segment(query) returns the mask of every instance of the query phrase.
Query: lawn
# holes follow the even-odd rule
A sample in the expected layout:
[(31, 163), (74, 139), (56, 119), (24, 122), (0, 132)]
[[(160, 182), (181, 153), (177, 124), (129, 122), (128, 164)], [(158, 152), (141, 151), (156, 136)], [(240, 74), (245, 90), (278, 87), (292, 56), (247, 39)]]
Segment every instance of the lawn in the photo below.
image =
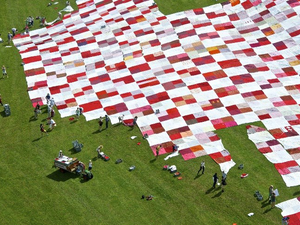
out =
[[(0, 135), (1, 139), (0, 146), (0, 197), (1, 201), (0, 210), (1, 224), (171, 224), (278, 224), (281, 220), (280, 210), (276, 208), (271, 210), (269, 205), (264, 201), (260, 202), (253, 196), (257, 189), (267, 198), (269, 185), (273, 184), (280, 191), (279, 202), (293, 198), (300, 194), (298, 187), (288, 188), (272, 164), (259, 152), (247, 137), (245, 125), (217, 131), (218, 135), (222, 138), (224, 146), (228, 149), (237, 165), (243, 163), (245, 167), (242, 172), (235, 165), (228, 174), (228, 184), (223, 194), (220, 188), (212, 189), (212, 175), (216, 172), (221, 176), (219, 166), (208, 156), (185, 161), (179, 156), (164, 162), (164, 156), (154, 157), (145, 139), (143, 139), (137, 127), (132, 130), (122, 125), (110, 125), (109, 129), (98, 133), (97, 121), (86, 122), (82, 116), (77, 122), (70, 122), (68, 118), (60, 118), (56, 110), (55, 122), (59, 125), (47, 136), (41, 137), (38, 124), (46, 122), (46, 107), (42, 108), (42, 113), (36, 121), (33, 117), (33, 109), (27, 93), (27, 87), (19, 53), (15, 47), (6, 48), (7, 33), (14, 26), (20, 31), (25, 27), (26, 16), (46, 16), (50, 22), (57, 17), (57, 11), (65, 6), (65, 2), (47, 7), (48, 1), (2, 0), (0, 11), (0, 31), (5, 42), (0, 45), (0, 65), (6, 65), (9, 78), (0, 79), (0, 91), (4, 103), (10, 103), (12, 114), (8, 117), (4, 116), (3, 108), (0, 108)], [(61, 148), (65, 155), (75, 157), (87, 164), (92, 158), (94, 179), (84, 183), (76, 174), (62, 173), (53, 166), (53, 161)], [(178, 1), (157, 1), (161, 11), (167, 14), (193, 8), (197, 8), (216, 3), (213, 1), (204, 1), (200, 2), (182, 0)], [(178, 180), (168, 172), (162, 169), (165, 164), (175, 164), (182, 174), (183, 180)], [(112, 159), (107, 162), (96, 158), (96, 147), (100, 144), (104, 145), (104, 152)], [(72, 140), (77, 140), (84, 144), (83, 150), (77, 153), (72, 150)], [(206, 163), (205, 175), (195, 176), (203, 159)], [(155, 198), (151, 201), (142, 200), (140, 196), (153, 194)], [(249, 177), (240, 179), (241, 172), (249, 173)], [(119, 157), (123, 159), (122, 163), (114, 164)], [(128, 168), (133, 165), (137, 167), (129, 173)], [(253, 218), (246, 215), (251, 212), (255, 212)], [(75, 1), (71, 1), (71, 5), (75, 9)], [(34, 29), (40, 27), (35, 21)], [(260, 122), (252, 124), (262, 126)], [(131, 136), (138, 136), (132, 141)]]

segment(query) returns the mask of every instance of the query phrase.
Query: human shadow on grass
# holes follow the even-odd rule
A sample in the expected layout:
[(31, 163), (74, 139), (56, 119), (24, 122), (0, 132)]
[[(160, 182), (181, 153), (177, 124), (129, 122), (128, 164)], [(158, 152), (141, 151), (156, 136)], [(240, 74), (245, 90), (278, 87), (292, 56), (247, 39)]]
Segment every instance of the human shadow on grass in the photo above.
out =
[[(221, 196), (223, 192), (220, 190), (218, 193), (211, 197), (213, 198), (220, 197)], [(218, 189), (219, 189), (219, 188), (218, 187)]]
[(97, 161), (99, 158), (96, 156), (91, 159), (93, 161)]
[(77, 122), (79, 120), (75, 119), (71, 121), (70, 124), (73, 124)]
[(29, 120), (29, 122), (32, 122), (37, 120), (39, 119), (34, 117), (36, 116), (31, 116)]
[(5, 112), (6, 111), (2, 111), (1, 114), (2, 117), (6, 117)]
[(272, 208), (268, 208), (270, 209), (267, 209), (262, 213), (265, 214), (272, 210)]
[(206, 194), (208, 194), (212, 192), (212, 191), (216, 189), (212, 187), (206, 191)]
[(102, 128), (100, 131), (99, 129), (95, 131), (91, 134), (97, 134), (102, 132)]
[(73, 173), (65, 171), (66, 172), (62, 172), (58, 169), (57, 171), (57, 168), (54, 172), (46, 176), (48, 178), (58, 182), (64, 182), (70, 179), (80, 178), (78, 177), (80, 176)]
[(194, 181), (195, 180), (202, 176), (204, 174), (198, 174), (194, 177)]
[(265, 208), (266, 206), (270, 205), (269, 199), (267, 199), (261, 203), (261, 208)]
[(39, 141), (43, 136), (41, 136), (37, 138), (32, 141), (33, 142)]
[(300, 191), (298, 191), (294, 193), (293, 196), (298, 196), (300, 193)]
[(157, 157), (155, 157), (155, 158), (150, 160), (150, 163), (154, 163), (157, 159)]
[(71, 155), (79, 153), (73, 148), (72, 148), (67, 151), (69, 151)]

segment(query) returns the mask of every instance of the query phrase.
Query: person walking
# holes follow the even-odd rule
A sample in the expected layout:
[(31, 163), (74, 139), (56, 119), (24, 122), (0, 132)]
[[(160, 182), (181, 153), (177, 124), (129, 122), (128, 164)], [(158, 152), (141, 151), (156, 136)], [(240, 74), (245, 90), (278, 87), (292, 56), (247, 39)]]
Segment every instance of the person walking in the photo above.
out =
[(156, 148), (156, 157), (158, 157), (159, 156), (159, 152), (161, 148), (161, 145), (158, 145)]
[(98, 154), (97, 155), (98, 158), (102, 157), (101, 156), (101, 154), (100, 154), (103, 148), (103, 145), (99, 145), (96, 150)]
[(216, 185), (218, 180), (217, 174), (216, 172), (213, 176), (213, 187), (214, 189)]
[(203, 160), (200, 165), (200, 169), (198, 171), (197, 176), (201, 171), (202, 169), (202, 174), (204, 174), (205, 168), (205, 163)]
[(93, 161), (89, 160), (89, 165), (88, 170), (90, 171), (92, 168), (92, 162)]
[(103, 120), (101, 116), (100, 117), (98, 122), (99, 126), (99, 131), (101, 131), (102, 130)]
[(271, 198), (271, 208), (274, 208), (275, 206), (276, 200), (276, 196), (274, 192), (273, 191)]
[(4, 76), (7, 76), (8, 79), (7, 70), (6, 72), (6, 68), (3, 64), (2, 68), (2, 72), (3, 76), (4, 79)]
[(110, 120), (108, 116), (106, 114), (105, 117), (105, 121), (106, 125), (105, 123), (106, 127), (105, 129), (107, 129), (109, 124), (109, 120)]

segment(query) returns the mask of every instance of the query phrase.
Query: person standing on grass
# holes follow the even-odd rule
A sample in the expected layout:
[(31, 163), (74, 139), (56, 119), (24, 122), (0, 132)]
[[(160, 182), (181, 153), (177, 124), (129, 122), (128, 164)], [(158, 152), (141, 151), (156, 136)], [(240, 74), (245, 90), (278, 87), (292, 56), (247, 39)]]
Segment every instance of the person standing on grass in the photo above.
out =
[(202, 174), (204, 174), (205, 168), (205, 163), (203, 160), (200, 165), (200, 169), (198, 171), (197, 176), (201, 171), (202, 169)]
[(47, 131), (45, 129), (43, 124), (40, 124), (40, 128), (41, 136), (43, 136), (44, 132), (47, 136), (48, 135)]
[(218, 180), (217, 174), (216, 172), (213, 176), (213, 187), (214, 189), (216, 185)]
[(0, 103), (3, 107), (2, 98), (1, 93), (0, 95)]
[(228, 175), (224, 172), (226, 171), (222, 171), (222, 180), (226, 180), (227, 176)]
[(105, 117), (105, 122), (106, 124), (105, 123), (106, 127), (105, 129), (107, 129), (109, 124), (109, 118), (106, 114)]
[(92, 162), (93, 161), (89, 160), (89, 165), (88, 170), (90, 171), (92, 168)]
[(274, 192), (273, 191), (271, 198), (271, 208), (274, 208), (275, 206), (276, 200), (276, 196)]
[(222, 184), (222, 192), (224, 192), (224, 189), (227, 184), (226, 180), (227, 179), (222, 177), (221, 186)]
[(2, 68), (2, 72), (3, 76), (4, 79), (4, 76), (7, 76), (8, 79), (7, 70), (6, 72), (6, 68), (3, 64)]
[(58, 156), (58, 158), (62, 158), (63, 156), (62, 150), (60, 150)]
[(158, 157), (159, 156), (159, 152), (161, 148), (161, 145), (158, 145), (156, 148), (156, 157)]
[(99, 126), (99, 131), (101, 131), (102, 130), (103, 120), (101, 116), (100, 117), (98, 122)]
[(270, 185), (269, 190), (269, 196), (268, 200), (269, 198), (269, 203), (271, 203), (271, 198), (274, 191), (274, 189), (273, 185)]
[(35, 119), (39, 118), (38, 117), (39, 112), (40, 114), (40, 106), (38, 102), (34, 110), (34, 112)]
[(50, 117), (53, 118), (55, 114), (55, 110), (52, 108), (50, 111)]

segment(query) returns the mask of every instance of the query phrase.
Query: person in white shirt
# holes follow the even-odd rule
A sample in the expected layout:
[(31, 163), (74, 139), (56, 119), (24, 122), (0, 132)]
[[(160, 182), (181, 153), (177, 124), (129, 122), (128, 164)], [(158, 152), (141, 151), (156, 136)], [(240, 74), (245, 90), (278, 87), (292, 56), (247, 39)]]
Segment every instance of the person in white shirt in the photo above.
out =
[(61, 149), (59, 152), (58, 158), (64, 157), (63, 156), (62, 150)]
[(205, 163), (203, 160), (200, 165), (200, 169), (198, 171), (197, 176), (201, 171), (202, 169), (202, 174), (204, 174), (205, 168)]
[(55, 126), (56, 128), (56, 124), (55, 121), (51, 118), (50, 118), (48, 123), (49, 125), (50, 130), (52, 130)]

